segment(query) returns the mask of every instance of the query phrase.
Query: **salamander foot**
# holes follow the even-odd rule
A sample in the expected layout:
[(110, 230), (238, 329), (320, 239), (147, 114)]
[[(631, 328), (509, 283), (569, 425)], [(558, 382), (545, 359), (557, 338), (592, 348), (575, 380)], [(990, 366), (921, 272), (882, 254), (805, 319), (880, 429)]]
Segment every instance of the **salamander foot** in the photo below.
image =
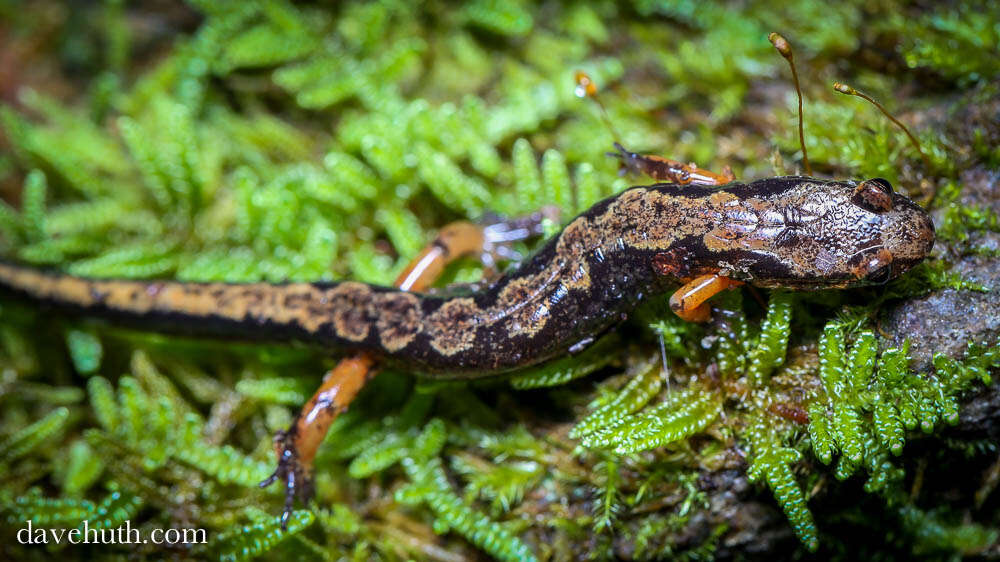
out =
[(308, 504), (313, 495), (314, 491), (311, 467), (301, 463), (290, 432), (282, 431), (276, 432), (274, 440), (275, 448), (278, 454), (278, 464), (274, 472), (266, 479), (258, 484), (261, 488), (265, 488), (277, 481), (283, 481), (285, 490), (285, 503), (281, 518), (282, 529), (286, 531), (288, 522), (292, 513), (296, 496), (300, 499), (303, 504)]

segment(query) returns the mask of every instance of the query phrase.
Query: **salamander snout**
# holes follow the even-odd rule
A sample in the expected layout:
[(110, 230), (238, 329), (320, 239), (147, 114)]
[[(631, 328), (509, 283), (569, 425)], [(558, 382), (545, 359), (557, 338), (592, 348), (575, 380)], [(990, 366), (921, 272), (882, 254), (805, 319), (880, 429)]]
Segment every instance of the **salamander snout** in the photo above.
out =
[(882, 284), (892, 280), (922, 261), (929, 255), (935, 240), (934, 226), (928, 213), (920, 206), (905, 196), (894, 192), (888, 181), (878, 178), (861, 182), (854, 191), (851, 202), (877, 216), (881, 234), (881, 244), (862, 255), (854, 270), (858, 277), (858, 284)]

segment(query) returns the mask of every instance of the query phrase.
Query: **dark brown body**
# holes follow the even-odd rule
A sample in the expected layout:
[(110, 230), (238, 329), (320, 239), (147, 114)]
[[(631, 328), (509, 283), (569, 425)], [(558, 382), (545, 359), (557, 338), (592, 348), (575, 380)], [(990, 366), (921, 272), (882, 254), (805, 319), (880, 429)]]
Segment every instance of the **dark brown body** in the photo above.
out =
[(851, 286), (893, 278), (923, 259), (934, 243), (933, 227), (925, 211), (904, 197), (890, 192), (890, 208), (874, 210), (858, 197), (859, 183), (825, 181), (801, 177), (782, 177), (716, 187), (668, 184), (632, 188), (601, 202), (577, 217), (531, 258), (487, 288), (476, 292), (445, 296), (419, 294), (351, 282), (327, 284), (235, 284), (81, 279), (0, 263), (0, 283), (15, 292), (85, 313), (137, 320), (149, 328), (192, 333), (303, 341), (329, 347), (363, 350), (414, 372), (449, 377), (485, 376), (529, 366), (582, 346), (621, 320), (645, 297), (666, 292), (681, 280), (712, 272), (762, 287), (813, 289)]

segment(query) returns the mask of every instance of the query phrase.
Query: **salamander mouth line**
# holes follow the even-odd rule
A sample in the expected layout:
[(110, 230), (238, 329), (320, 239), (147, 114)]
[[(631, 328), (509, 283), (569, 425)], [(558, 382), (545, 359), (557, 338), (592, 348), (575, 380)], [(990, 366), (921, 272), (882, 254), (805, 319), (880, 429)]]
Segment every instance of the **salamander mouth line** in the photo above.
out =
[(875, 250), (884, 248), (884, 242), (876, 245), (869, 247), (861, 249), (847, 256), (848, 262), (852, 258), (858, 255)]

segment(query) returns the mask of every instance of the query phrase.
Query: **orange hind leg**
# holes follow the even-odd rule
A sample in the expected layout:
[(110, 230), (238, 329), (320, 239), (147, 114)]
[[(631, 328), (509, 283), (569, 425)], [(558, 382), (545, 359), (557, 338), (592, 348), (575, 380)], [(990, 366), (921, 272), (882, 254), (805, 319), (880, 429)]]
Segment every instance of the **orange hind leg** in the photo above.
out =
[[(314, 458), (331, 425), (338, 415), (345, 411), (367, 382), (377, 374), (377, 361), (370, 353), (360, 352), (344, 358), (326, 374), (321, 385), (300, 411), (288, 430), (278, 431), (273, 440), (278, 459), (276, 470), (259, 485), (264, 488), (278, 481), (282, 481), (285, 488), (285, 503), (281, 526), (286, 527), (297, 497), (306, 503), (313, 494), (312, 474)], [(396, 280), (394, 286), (405, 291), (425, 291), (436, 281), (448, 264), (464, 256), (479, 255), (488, 257), (491, 265), (495, 254), (501, 254), (505, 244), (539, 234), (544, 213), (537, 213), (528, 217), (484, 226), (464, 221), (452, 223), (442, 228), (433, 242), (418, 254)]]

